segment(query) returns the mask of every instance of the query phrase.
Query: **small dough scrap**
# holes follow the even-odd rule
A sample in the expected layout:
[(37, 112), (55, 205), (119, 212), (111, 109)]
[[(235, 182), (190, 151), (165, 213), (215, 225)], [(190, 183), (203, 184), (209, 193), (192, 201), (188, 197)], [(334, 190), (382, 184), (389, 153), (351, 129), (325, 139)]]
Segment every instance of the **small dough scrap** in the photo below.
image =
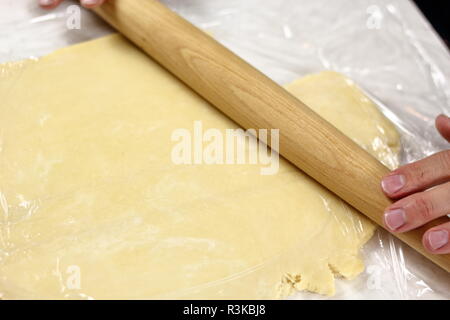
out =
[[(296, 289), (331, 295), (335, 292), (334, 281), (336, 274), (351, 280), (365, 268), (358, 251), (374, 232), (375, 226), (359, 213), (282, 158), (276, 175), (260, 175), (261, 165), (175, 165), (170, 158), (172, 148), (171, 133), (178, 128), (192, 128), (194, 121), (201, 120), (205, 128), (238, 128), (235, 124), (118, 34), (60, 50), (40, 60), (0, 65), (0, 94), (2, 98), (0, 124), (0, 294), (4, 299), (155, 299), (163, 298), (260, 299), (283, 297)], [(395, 164), (399, 140), (394, 127), (351, 82), (338, 74), (326, 72), (308, 77), (289, 85), (288, 89), (385, 163)]]

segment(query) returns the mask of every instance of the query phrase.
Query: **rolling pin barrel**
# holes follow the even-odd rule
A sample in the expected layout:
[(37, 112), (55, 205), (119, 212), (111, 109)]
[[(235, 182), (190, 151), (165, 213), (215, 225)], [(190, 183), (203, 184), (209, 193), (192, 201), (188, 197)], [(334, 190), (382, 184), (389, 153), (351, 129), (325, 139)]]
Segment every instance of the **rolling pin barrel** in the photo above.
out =
[[(113, 0), (94, 10), (100, 16), (177, 77), (245, 129), (279, 129), (279, 151), (282, 156), (378, 224), (383, 226), (382, 215), (385, 208), (392, 203), (383, 193), (380, 186), (380, 180), (389, 170), (355, 143), (281, 87), (209, 36), (155, 0)], [(450, 273), (450, 255), (433, 255), (424, 250), (422, 243), (422, 235), (427, 228), (449, 220), (443, 218), (421, 228), (396, 236)]]

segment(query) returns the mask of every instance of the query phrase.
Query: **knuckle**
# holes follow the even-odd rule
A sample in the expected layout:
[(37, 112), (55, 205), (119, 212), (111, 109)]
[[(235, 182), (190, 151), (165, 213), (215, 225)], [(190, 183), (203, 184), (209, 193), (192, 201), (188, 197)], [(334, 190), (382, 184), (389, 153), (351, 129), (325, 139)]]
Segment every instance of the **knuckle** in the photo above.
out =
[(431, 201), (422, 193), (415, 197), (414, 200), (413, 208), (415, 216), (419, 216), (417, 217), (422, 221), (429, 221), (433, 219), (434, 217), (434, 207), (432, 201)]
[(439, 154), (439, 159), (442, 166), (449, 176), (450, 174), (450, 150), (447, 150), (440, 153)]
[(416, 187), (421, 185), (424, 181), (426, 178), (426, 173), (423, 167), (418, 163), (412, 163), (408, 166), (407, 173), (409, 183), (412, 187)]

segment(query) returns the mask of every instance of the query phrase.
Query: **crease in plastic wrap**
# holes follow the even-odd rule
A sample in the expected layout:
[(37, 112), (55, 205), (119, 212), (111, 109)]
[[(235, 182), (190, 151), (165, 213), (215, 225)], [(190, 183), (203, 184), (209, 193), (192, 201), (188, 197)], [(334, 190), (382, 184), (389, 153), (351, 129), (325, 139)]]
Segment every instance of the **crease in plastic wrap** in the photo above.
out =
[[(211, 182), (196, 184), (197, 177), (217, 174), (212, 167), (183, 174), (185, 179), (172, 181), (178, 172), (164, 173), (149, 183), (155, 174), (144, 162), (142, 171), (124, 166), (104, 168), (106, 175), (92, 185), (76, 186), (84, 172), (70, 172), (64, 190), (28, 198), (27, 190), (7, 188), (9, 181), (39, 181), (39, 174), (55, 165), (42, 161), (51, 151), (37, 131), (35, 139), (30, 138), (34, 122), (44, 123), (48, 120), (30, 106), (21, 106), (24, 110), (3, 110), (1, 134), (0, 206), (1, 210), (0, 294), (8, 298), (7, 292), (21, 293), (15, 297), (46, 298), (43, 292), (56, 292), (56, 298), (196, 298), (254, 298), (290, 297), (296, 299), (346, 298), (393, 299), (450, 298), (449, 275), (384, 231), (377, 229), (369, 242), (358, 252), (374, 231), (374, 227), (342, 203), (320, 188), (314, 191), (325, 219), (305, 238), (294, 236), (280, 250), (272, 247), (277, 241), (256, 238), (243, 243), (240, 254), (219, 250), (220, 244), (233, 243), (239, 235), (264, 224), (240, 220), (233, 215), (252, 208), (243, 199), (257, 201), (270, 197), (268, 189), (239, 190), (250, 185), (227, 182), (222, 189)], [(167, 5), (216, 38), (273, 79), (307, 101), (309, 92), (307, 79), (314, 85), (314, 76), (296, 80), (312, 73), (330, 70), (346, 75), (347, 80), (334, 73), (321, 74), (347, 84), (353, 96), (354, 82), (395, 125), (400, 135), (401, 154), (399, 160), (395, 155), (399, 146), (387, 138), (383, 117), (371, 109), (354, 111), (368, 114), (372, 121), (363, 125), (379, 133), (366, 141), (356, 141), (392, 168), (398, 164), (416, 160), (448, 147), (433, 128), (435, 115), (449, 112), (450, 94), (448, 83), (450, 66), (448, 53), (429, 25), (410, 2), (366, 1), (264, 1), (168, 1)], [(68, 3), (52, 13), (46, 13), (35, 8), (34, 1), (5, 1), (1, 9), (0, 61), (6, 63), (1, 67), (0, 88), (6, 95), (3, 100), (16, 99), (14, 95), (29, 70), (44, 65), (47, 58), (39, 58), (57, 49), (107, 34), (112, 31), (90, 13), (82, 11), (82, 30), (67, 30), (66, 25)], [(219, 211), (211, 216), (235, 229), (216, 242), (197, 236), (208, 232), (196, 226), (189, 232), (167, 236), (164, 242), (148, 245), (159, 231), (148, 227), (154, 223), (136, 212), (148, 210), (147, 199), (168, 190), (168, 184), (183, 191), (183, 197), (196, 197), (197, 202), (179, 202), (172, 206), (170, 199), (158, 199), (150, 209), (184, 211), (190, 206), (196, 206), (200, 215), (210, 211), (223, 199), (239, 199), (240, 208), (231, 208), (228, 222)], [(304, 266), (303, 278), (294, 258), (303, 259), (320, 247), (325, 230), (334, 224), (339, 225), (337, 238), (357, 240), (356, 250), (344, 254), (351, 262), (330, 263), (330, 253), (317, 265), (317, 274)], [(67, 165), (77, 169), (77, 161), (89, 159), (89, 136), (83, 137), (91, 129), (109, 131), (108, 122), (117, 120), (112, 116), (100, 124), (86, 123), (70, 132), (87, 141), (85, 146), (75, 145), (80, 150), (67, 150), (65, 156), (75, 156)], [(350, 135), (361, 136), (361, 127), (349, 127), (351, 110), (334, 114), (318, 101), (316, 110)], [(218, 114), (188, 92), (182, 98), (199, 104), (203, 120), (223, 129), (236, 126), (222, 119), (219, 125), (214, 122)], [(137, 109), (133, 115), (124, 117), (122, 127), (142, 139), (150, 139)], [(293, 200), (283, 204), (265, 204), (274, 212), (262, 214), (267, 219), (302, 204)], [(148, 289), (153, 286), (142, 279), (169, 279), (162, 291), (154, 292)], [(181, 242), (186, 248), (167, 260), (151, 260), (156, 256), (164, 256)], [(18, 155), (37, 157), (13, 162), (8, 157), (9, 145), (14, 145)], [(91, 292), (117, 292), (131, 286), (135, 293), (97, 296)], [(90, 195), (105, 196), (102, 202), (89, 208)], [(190, 245), (195, 263), (182, 265)], [(281, 174), (292, 179), (290, 166), (281, 162)], [(295, 235), (295, 226), (309, 223), (298, 218), (286, 232)], [(64, 259), (68, 251), (82, 263), (81, 267)], [(98, 217), (79, 213), (93, 208), (103, 213)], [(71, 233), (71, 226), (78, 223), (87, 226), (79, 233)], [(255, 169), (243, 166), (238, 173), (253, 176)], [(266, 230), (265, 236), (282, 237), (273, 230)], [(356, 93), (360, 103), (370, 105), (370, 101)], [(46, 223), (55, 229), (41, 235)], [(207, 274), (212, 270), (218, 274), (213, 282)], [(209, 266), (204, 259), (209, 259), (221, 267)], [(170, 131), (166, 123), (156, 123), (164, 130)], [(250, 252), (257, 250), (257, 259), (252, 260)], [(97, 173), (95, 162), (88, 173)], [(212, 220), (205, 225), (219, 229)], [(57, 208), (63, 202), (74, 207)], [(320, 286), (321, 277), (325, 277), (327, 284)], [(75, 119), (83, 114), (67, 113)], [(31, 58), (28, 62), (8, 62)], [(14, 137), (13, 132), (29, 134)], [(33, 171), (32, 163), (42, 166)], [(58, 138), (49, 137), (56, 146)], [(15, 256), (20, 260), (8, 265)], [(138, 249), (153, 251), (147, 255)], [(211, 195), (221, 199), (211, 202)], [(32, 186), (31, 194), (40, 186)], [(167, 231), (175, 227), (166, 224)], [(104, 272), (94, 271), (103, 266)], [(124, 192), (121, 186), (130, 187)], [(106, 259), (103, 251), (110, 254)]]

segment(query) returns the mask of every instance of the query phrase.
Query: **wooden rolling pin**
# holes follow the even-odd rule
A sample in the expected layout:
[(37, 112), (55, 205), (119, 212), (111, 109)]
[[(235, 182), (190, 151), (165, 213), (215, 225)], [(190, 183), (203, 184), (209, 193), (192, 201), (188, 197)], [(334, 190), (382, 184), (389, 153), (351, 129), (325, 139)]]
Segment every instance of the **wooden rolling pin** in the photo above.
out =
[[(350, 139), (277, 84), (203, 32), (155, 0), (112, 0), (94, 11), (191, 88), (244, 128), (265, 129), (279, 129), (280, 154), (306, 173), (378, 224), (383, 226), (383, 210), (392, 203), (383, 193), (380, 186), (381, 178), (390, 171)], [(422, 235), (427, 228), (449, 220), (445, 217), (419, 229), (394, 235), (450, 273), (450, 255), (433, 255), (424, 250), (422, 243)]]

